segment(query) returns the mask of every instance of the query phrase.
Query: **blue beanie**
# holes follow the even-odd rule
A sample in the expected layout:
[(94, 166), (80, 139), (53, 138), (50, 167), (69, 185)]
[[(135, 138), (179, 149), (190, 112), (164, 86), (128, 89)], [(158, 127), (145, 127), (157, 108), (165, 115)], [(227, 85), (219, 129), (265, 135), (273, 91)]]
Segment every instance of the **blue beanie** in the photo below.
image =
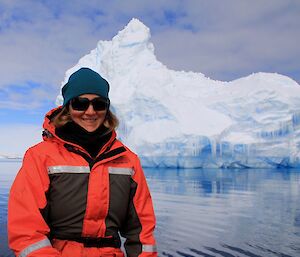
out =
[(64, 100), (63, 105), (64, 106), (73, 98), (79, 96), (83, 94), (96, 94), (104, 98), (108, 99), (109, 85), (107, 81), (103, 78), (96, 72), (88, 68), (82, 68), (70, 75), (68, 82), (63, 86), (62, 91), (62, 95)]

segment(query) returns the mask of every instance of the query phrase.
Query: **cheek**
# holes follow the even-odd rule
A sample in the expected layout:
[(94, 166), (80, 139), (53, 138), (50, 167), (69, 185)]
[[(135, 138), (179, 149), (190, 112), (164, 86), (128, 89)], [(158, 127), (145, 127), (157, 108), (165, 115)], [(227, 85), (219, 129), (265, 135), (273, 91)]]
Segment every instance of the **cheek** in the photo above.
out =
[(104, 120), (106, 117), (106, 113), (102, 113), (98, 115), (99, 119)]
[(75, 120), (80, 119), (81, 115), (73, 112), (74, 113), (70, 113), (70, 116), (72, 120)]

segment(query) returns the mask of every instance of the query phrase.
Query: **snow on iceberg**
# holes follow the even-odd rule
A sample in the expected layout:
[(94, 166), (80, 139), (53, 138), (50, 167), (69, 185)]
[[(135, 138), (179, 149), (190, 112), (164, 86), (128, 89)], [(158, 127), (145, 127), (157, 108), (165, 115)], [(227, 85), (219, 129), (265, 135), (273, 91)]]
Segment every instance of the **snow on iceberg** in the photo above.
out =
[[(293, 80), (283, 75), (267, 73), (258, 73), (229, 82), (216, 81), (208, 78), (199, 73), (170, 70), (156, 59), (149, 29), (137, 19), (132, 19), (127, 26), (109, 41), (99, 41), (96, 48), (87, 55), (80, 59), (77, 65), (67, 71), (62, 86), (72, 73), (81, 67), (89, 67), (98, 72), (110, 82), (111, 86), (110, 94), (112, 105), (121, 122), (118, 131), (118, 135), (122, 141), (139, 154), (144, 166), (197, 168), (196, 167), (248, 168), (255, 167), (300, 167), (300, 161), (300, 86)], [(60, 94), (57, 98), (57, 105), (62, 104), (62, 98)]]

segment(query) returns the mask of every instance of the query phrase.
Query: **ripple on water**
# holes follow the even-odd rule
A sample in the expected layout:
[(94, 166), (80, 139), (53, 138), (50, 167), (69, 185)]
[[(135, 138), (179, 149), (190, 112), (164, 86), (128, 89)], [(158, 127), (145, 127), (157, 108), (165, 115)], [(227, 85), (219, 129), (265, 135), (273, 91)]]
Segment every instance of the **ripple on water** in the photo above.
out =
[[(145, 169), (146, 175), (152, 195), (157, 221), (156, 237), (160, 256), (176, 257), (181, 256), (202, 256), (207, 257), (218, 256), (229, 257), (233, 256), (250, 257), (300, 257), (300, 210), (299, 206), (300, 192), (300, 171), (256, 170), (181, 170)], [(6, 234), (6, 224), (8, 189), (20, 164), (0, 164), (0, 250), (4, 249), (0, 257), (12, 257), (11, 252), (7, 249)]]

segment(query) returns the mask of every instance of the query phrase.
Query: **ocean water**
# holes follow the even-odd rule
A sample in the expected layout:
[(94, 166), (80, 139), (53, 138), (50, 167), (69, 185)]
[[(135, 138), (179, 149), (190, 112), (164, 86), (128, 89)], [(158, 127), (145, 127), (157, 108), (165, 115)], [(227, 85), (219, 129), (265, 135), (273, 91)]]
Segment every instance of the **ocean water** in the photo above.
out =
[[(256, 257), (279, 257), (300, 256), (300, 170), (292, 170), (253, 169), (243, 170), (192, 169), (144, 169), (152, 195), (157, 221), (156, 237), (160, 256), (183, 256), (187, 257), (198, 256), (210, 257), (215, 256), (231, 257), (235, 256)], [(0, 257), (6, 257), (13, 256), (7, 247), (6, 223), (8, 191), (21, 162), (0, 162)]]

